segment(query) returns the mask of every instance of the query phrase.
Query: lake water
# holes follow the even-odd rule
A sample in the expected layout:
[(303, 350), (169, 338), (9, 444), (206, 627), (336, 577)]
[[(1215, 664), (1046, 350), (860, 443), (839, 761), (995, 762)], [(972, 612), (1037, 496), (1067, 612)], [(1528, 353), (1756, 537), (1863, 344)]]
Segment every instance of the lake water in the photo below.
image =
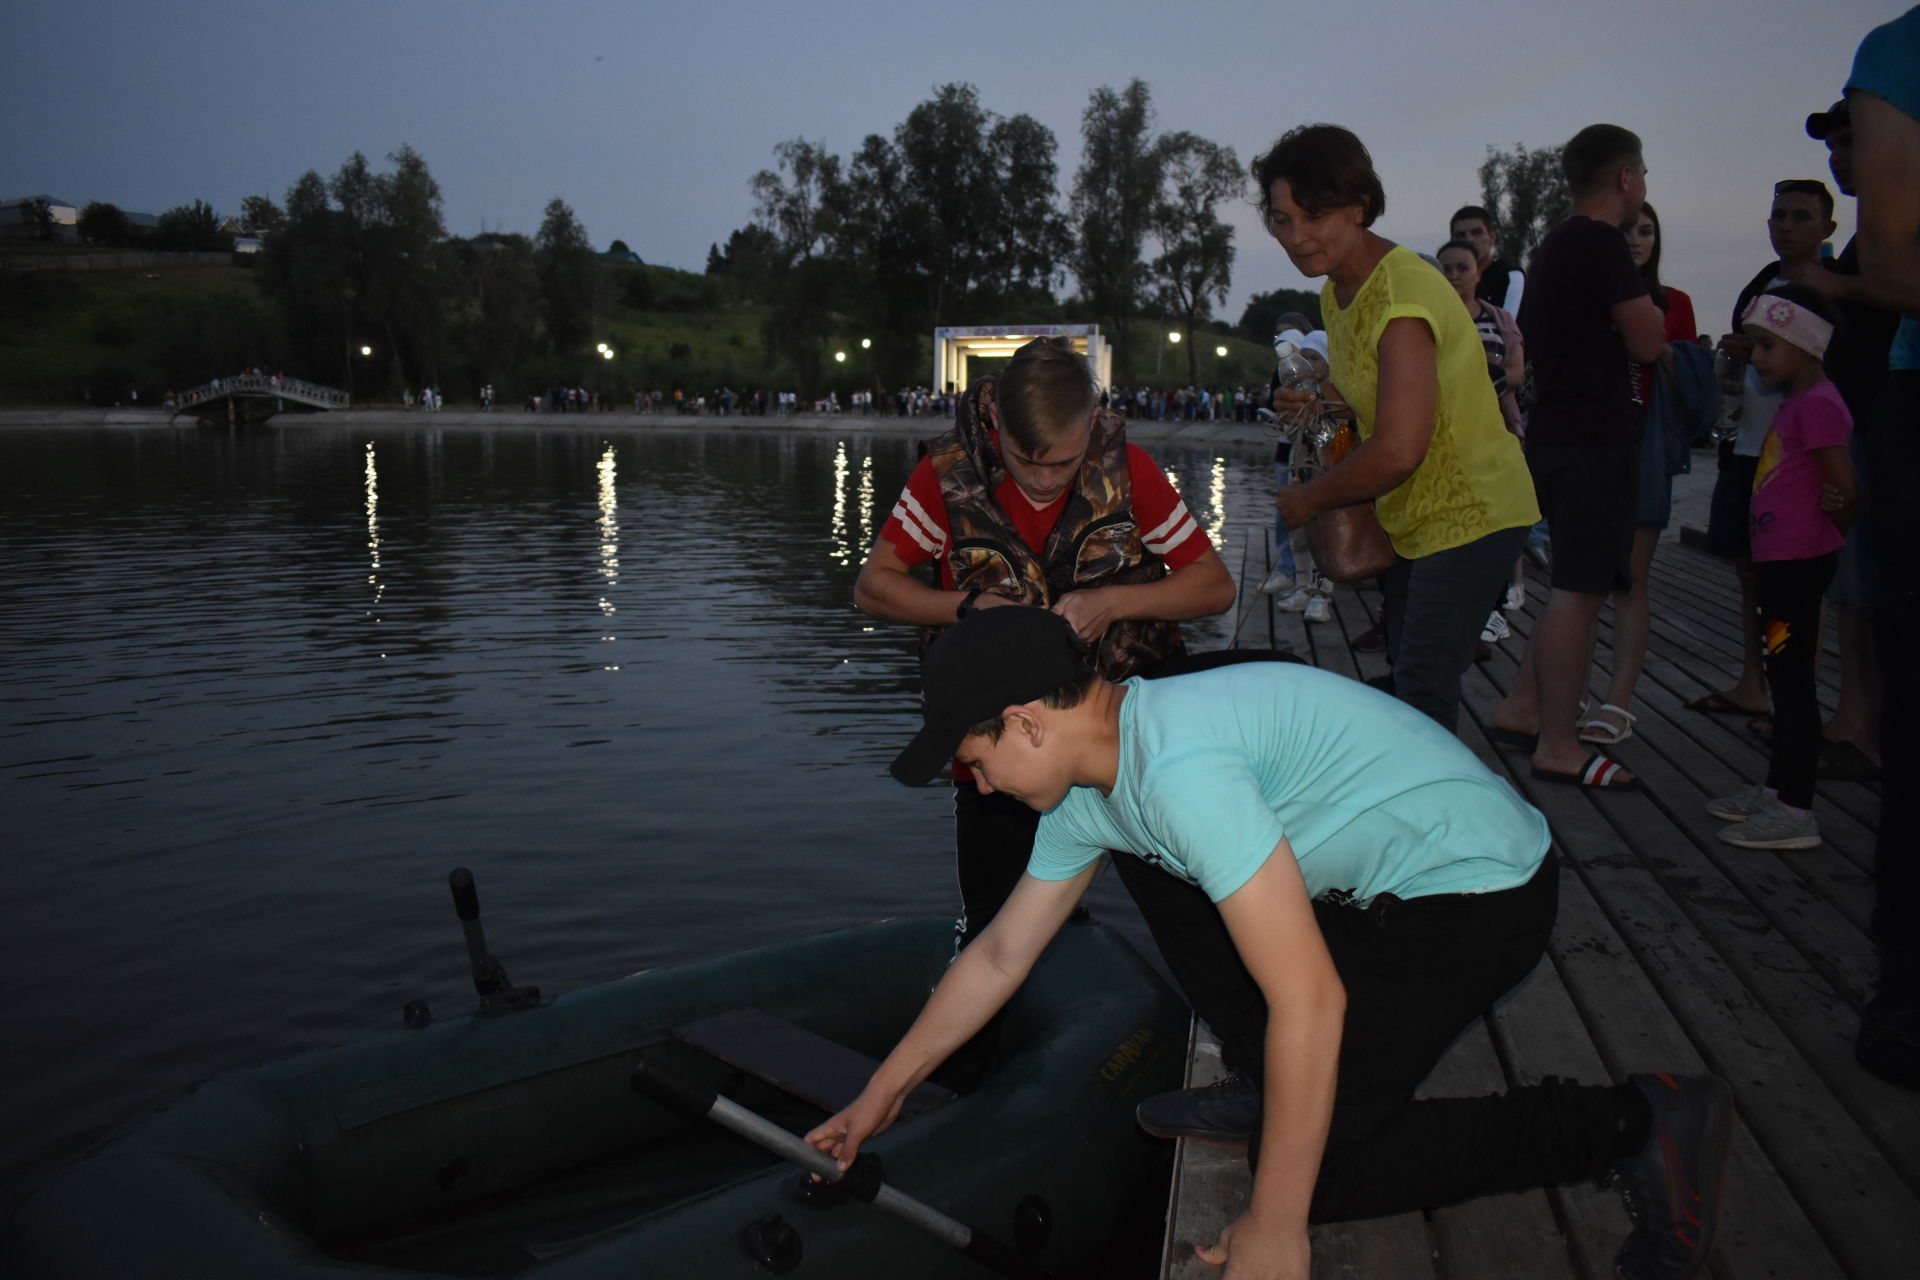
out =
[[(0, 1220), (30, 1183), (113, 1126), (212, 1073), (390, 1029), (414, 996), (448, 1017), (474, 1004), (445, 876), (457, 864), (476, 872), (491, 946), (515, 980), (554, 993), (641, 969), (878, 918), (953, 908), (948, 790), (900, 788), (884, 769), (916, 724), (917, 682), (912, 629), (868, 620), (851, 607), (853, 577), (916, 457), (912, 437), (861, 431), (681, 431), (594, 422), (548, 428), (361, 427), (321, 424), (247, 430), (143, 427), (0, 428), (0, 970), (8, 985), (0, 1020)], [(1271, 517), (1262, 449), (1152, 448), (1234, 567), (1244, 540)], [(1147, 946), (1123, 892), (1105, 876), (1093, 904)], [(1193, 624), (1193, 648), (1225, 648), (1232, 620)]]

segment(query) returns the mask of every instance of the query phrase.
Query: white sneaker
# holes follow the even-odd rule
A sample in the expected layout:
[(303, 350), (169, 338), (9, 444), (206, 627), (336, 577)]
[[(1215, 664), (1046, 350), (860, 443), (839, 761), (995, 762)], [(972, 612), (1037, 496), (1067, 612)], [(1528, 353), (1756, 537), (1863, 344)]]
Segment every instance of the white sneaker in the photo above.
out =
[(1315, 594), (1304, 608), (1304, 621), (1311, 623), (1326, 623), (1332, 621), (1330, 602), (1325, 595)]
[(1480, 634), (1480, 639), (1483, 643), (1492, 644), (1511, 636), (1511, 629), (1502, 613), (1497, 610), (1490, 614)]
[(1524, 609), (1527, 601), (1525, 589), (1521, 583), (1511, 583), (1508, 587), (1503, 602), (1503, 608), (1507, 611), (1518, 611)]
[(1282, 567), (1277, 567), (1259, 584), (1258, 591), (1263, 594), (1273, 595), (1293, 587), (1296, 583), (1294, 574)]
[(1316, 572), (1312, 575), (1307, 584), (1299, 587), (1277, 603), (1277, 608), (1286, 612), (1305, 612), (1314, 599), (1324, 599), (1330, 590), (1330, 585), (1327, 580)]
[(1808, 849), (1818, 847), (1822, 841), (1817, 822), (1811, 811), (1800, 817), (1791, 813), (1775, 798), (1768, 797), (1767, 807), (1721, 829), (1717, 837), (1724, 843), (1750, 849)]

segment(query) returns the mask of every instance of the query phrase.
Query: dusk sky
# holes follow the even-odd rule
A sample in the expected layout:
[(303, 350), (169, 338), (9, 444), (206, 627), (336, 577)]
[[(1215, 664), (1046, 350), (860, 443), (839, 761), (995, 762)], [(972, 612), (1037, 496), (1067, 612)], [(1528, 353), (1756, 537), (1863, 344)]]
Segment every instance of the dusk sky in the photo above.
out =
[[(0, 65), (10, 115), (0, 147), (0, 198), (39, 193), (153, 213), (199, 198), (228, 214), (256, 192), (279, 200), (304, 170), (330, 175), (356, 149), (383, 170), (387, 153), (411, 144), (440, 182), (449, 232), (535, 231), (550, 197), (566, 199), (600, 248), (621, 237), (649, 262), (702, 270), (708, 247), (753, 217), (748, 181), (782, 140), (804, 135), (847, 157), (869, 132), (887, 133), (943, 82), (972, 82), (990, 112), (1032, 115), (1056, 133), (1063, 204), (1079, 159), (1081, 114), (1094, 87), (1148, 81), (1162, 131), (1188, 129), (1231, 147), (1245, 163), (1291, 125), (1321, 119), (1351, 126), (1371, 147), (1389, 197), (1380, 232), (1426, 252), (1438, 247), (1453, 207), (1478, 199), (1477, 169), (1489, 145), (1555, 145), (1595, 120), (1627, 125), (1646, 139), (1650, 197), (1665, 221), (1664, 279), (1692, 293), (1704, 326), (1718, 330), (1739, 286), (1770, 256), (1763, 227), (1773, 180), (1827, 176), (1824, 147), (1803, 135), (1803, 117), (1838, 97), (1860, 36), (1904, 10), (1900, 3), (1626, 0), (1603, 6), (1477, 0), (1441, 5), (1352, 0), (1344, 4), (1114, 2), (1058, 7), (984, 0), (958, 7), (870, 0), (716, 0), (690, 5), (599, 0), (193, 0), (11, 0)], [(1303, 284), (1242, 202), (1225, 213), (1239, 230), (1232, 293), (1219, 315), (1236, 320), (1250, 293)], [(1851, 201), (1842, 201), (1837, 245), (1852, 231)]]

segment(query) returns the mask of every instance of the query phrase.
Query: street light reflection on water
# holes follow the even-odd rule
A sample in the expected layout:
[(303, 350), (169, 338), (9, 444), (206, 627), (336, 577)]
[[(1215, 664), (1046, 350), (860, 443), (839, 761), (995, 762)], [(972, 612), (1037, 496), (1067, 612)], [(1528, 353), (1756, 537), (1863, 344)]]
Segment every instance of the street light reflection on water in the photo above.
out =
[[(619, 526), (617, 516), (617, 462), (615, 445), (608, 444), (596, 464), (598, 483), (597, 494), (600, 570), (609, 591), (619, 583)], [(598, 604), (603, 616), (610, 618), (617, 610), (609, 596), (604, 594), (599, 599)], [(614, 634), (601, 635), (602, 642), (614, 642), (617, 638)], [(618, 665), (606, 665), (604, 670), (619, 670)]]

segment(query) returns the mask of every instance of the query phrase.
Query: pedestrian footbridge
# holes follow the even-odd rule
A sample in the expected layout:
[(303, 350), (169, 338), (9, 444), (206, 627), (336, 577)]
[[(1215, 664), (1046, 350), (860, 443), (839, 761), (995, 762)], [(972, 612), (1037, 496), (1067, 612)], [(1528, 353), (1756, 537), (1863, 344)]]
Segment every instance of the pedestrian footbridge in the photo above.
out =
[(243, 398), (260, 398), (285, 400), (321, 409), (344, 409), (350, 405), (350, 395), (345, 391), (278, 375), (243, 373), (215, 379), (182, 393), (172, 405), (176, 413), (202, 407), (224, 399)]

